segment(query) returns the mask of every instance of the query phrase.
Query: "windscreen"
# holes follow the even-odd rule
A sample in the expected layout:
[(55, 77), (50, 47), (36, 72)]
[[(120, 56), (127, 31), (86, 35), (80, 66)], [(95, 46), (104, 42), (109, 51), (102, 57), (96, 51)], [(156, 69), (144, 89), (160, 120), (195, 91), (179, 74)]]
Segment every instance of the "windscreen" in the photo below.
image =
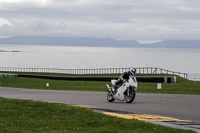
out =
[(135, 76), (131, 75), (133, 76), (128, 77), (131, 78), (135, 83), (136, 81)]

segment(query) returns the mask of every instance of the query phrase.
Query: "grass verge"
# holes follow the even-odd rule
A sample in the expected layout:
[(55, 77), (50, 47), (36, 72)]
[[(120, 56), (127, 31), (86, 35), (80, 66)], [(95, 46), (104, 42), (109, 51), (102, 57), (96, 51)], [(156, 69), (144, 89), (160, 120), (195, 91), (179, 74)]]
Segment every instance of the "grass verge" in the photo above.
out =
[(136, 133), (161, 133), (159, 132), (166, 133), (194, 133), (190, 130), (185, 130), (175, 129), (167, 127), (156, 125), (133, 119), (131, 120), (114, 117), (105, 115), (101, 113), (97, 113), (84, 108), (68, 106), (63, 104), (47, 103), (41, 102), (37, 102), (26, 100), (19, 100), (0, 98), (0, 132), (60, 132), (58, 133), (64, 132), (71, 133), (71, 132), (75, 133), (84, 132), (92, 133), (96, 132), (119, 133), (129, 133), (127, 132)]
[[(84, 91), (107, 91), (105, 84), (110, 84), (110, 82), (94, 81), (77, 81), (57, 80), (44, 79), (28, 78), (17, 77), (13, 78), (5, 77), (0, 77), (0, 86), (5, 87), (29, 88), (32, 89), (42, 89), (59, 90), (63, 90)], [(160, 93), (181, 94), (193, 94), (200, 95), (200, 81), (190, 81), (186, 79), (177, 76), (177, 83), (162, 83), (162, 89), (158, 90), (157, 87), (157, 83), (149, 83), (139, 82), (138, 84), (138, 88), (137, 92), (146, 93)], [(60, 74), (62, 75), (56, 74), (49, 74), (47, 75), (56, 76), (92, 76), (90, 75), (68, 75)], [(145, 75), (139, 75), (138, 73), (138, 76), (175, 76), (173, 75), (160, 74), (154, 75), (156, 74), (150, 75), (151, 74)], [(114, 74), (116, 75), (91, 75), (94, 76), (119, 76), (119, 74)], [(46, 87), (46, 83), (49, 83), (50, 87)], [(39, 75), (43, 75), (40, 72)]]

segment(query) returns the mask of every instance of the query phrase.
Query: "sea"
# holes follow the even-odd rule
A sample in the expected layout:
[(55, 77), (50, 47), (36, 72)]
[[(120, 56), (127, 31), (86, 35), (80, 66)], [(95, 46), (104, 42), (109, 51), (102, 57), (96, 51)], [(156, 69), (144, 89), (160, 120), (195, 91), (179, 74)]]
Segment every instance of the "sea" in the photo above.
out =
[(200, 49), (172, 48), (143, 48), (121, 47), (81, 47), (59, 46), (37, 45), (22, 45), (0, 44), (0, 67), (8, 67), (31, 68), (49, 68), (72, 69), (84, 69), (107, 68), (116, 68), (139, 67), (156, 67), (165, 69), (177, 72), (188, 73), (195, 73), (200, 74)]

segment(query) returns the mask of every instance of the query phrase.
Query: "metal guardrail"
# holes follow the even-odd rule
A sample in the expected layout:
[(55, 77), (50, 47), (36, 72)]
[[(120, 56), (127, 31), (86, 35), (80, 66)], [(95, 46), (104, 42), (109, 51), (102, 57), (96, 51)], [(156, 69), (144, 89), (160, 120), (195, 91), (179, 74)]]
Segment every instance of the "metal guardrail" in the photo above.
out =
[(187, 79), (188, 74), (186, 73), (177, 72), (164, 69), (155, 67), (143, 67), (141, 68), (137, 68), (137, 73), (144, 74), (169, 74), (178, 75), (179, 76)]
[[(120, 74), (126, 71), (129, 71), (129, 68), (106, 68), (88, 69), (66, 69), (48, 68), (26, 68), (8, 67), (0, 67), (0, 71), (3, 72), (30, 72), (47, 73), (56, 73), (73, 74), (118, 74), (118, 73)], [(177, 75), (184, 78), (188, 79), (188, 74), (179, 72), (176, 72), (160, 68), (154, 67), (138, 67), (140, 68), (136, 68), (137, 73), (142, 74), (170, 74)]]

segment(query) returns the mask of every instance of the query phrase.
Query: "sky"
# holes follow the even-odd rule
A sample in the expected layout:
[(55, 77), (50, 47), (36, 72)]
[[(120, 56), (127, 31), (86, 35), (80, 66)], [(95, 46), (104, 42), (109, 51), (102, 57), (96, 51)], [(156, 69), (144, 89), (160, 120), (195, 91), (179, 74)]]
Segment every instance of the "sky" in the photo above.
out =
[(118, 40), (137, 40), (142, 43), (153, 42), (164, 40), (200, 40), (200, 0), (166, 0), (168, 1), (160, 0), (0, 0), (0, 37), (24, 35), (33, 36), (51, 36), (74, 37), (85, 37), (108, 38), (112, 38)]

